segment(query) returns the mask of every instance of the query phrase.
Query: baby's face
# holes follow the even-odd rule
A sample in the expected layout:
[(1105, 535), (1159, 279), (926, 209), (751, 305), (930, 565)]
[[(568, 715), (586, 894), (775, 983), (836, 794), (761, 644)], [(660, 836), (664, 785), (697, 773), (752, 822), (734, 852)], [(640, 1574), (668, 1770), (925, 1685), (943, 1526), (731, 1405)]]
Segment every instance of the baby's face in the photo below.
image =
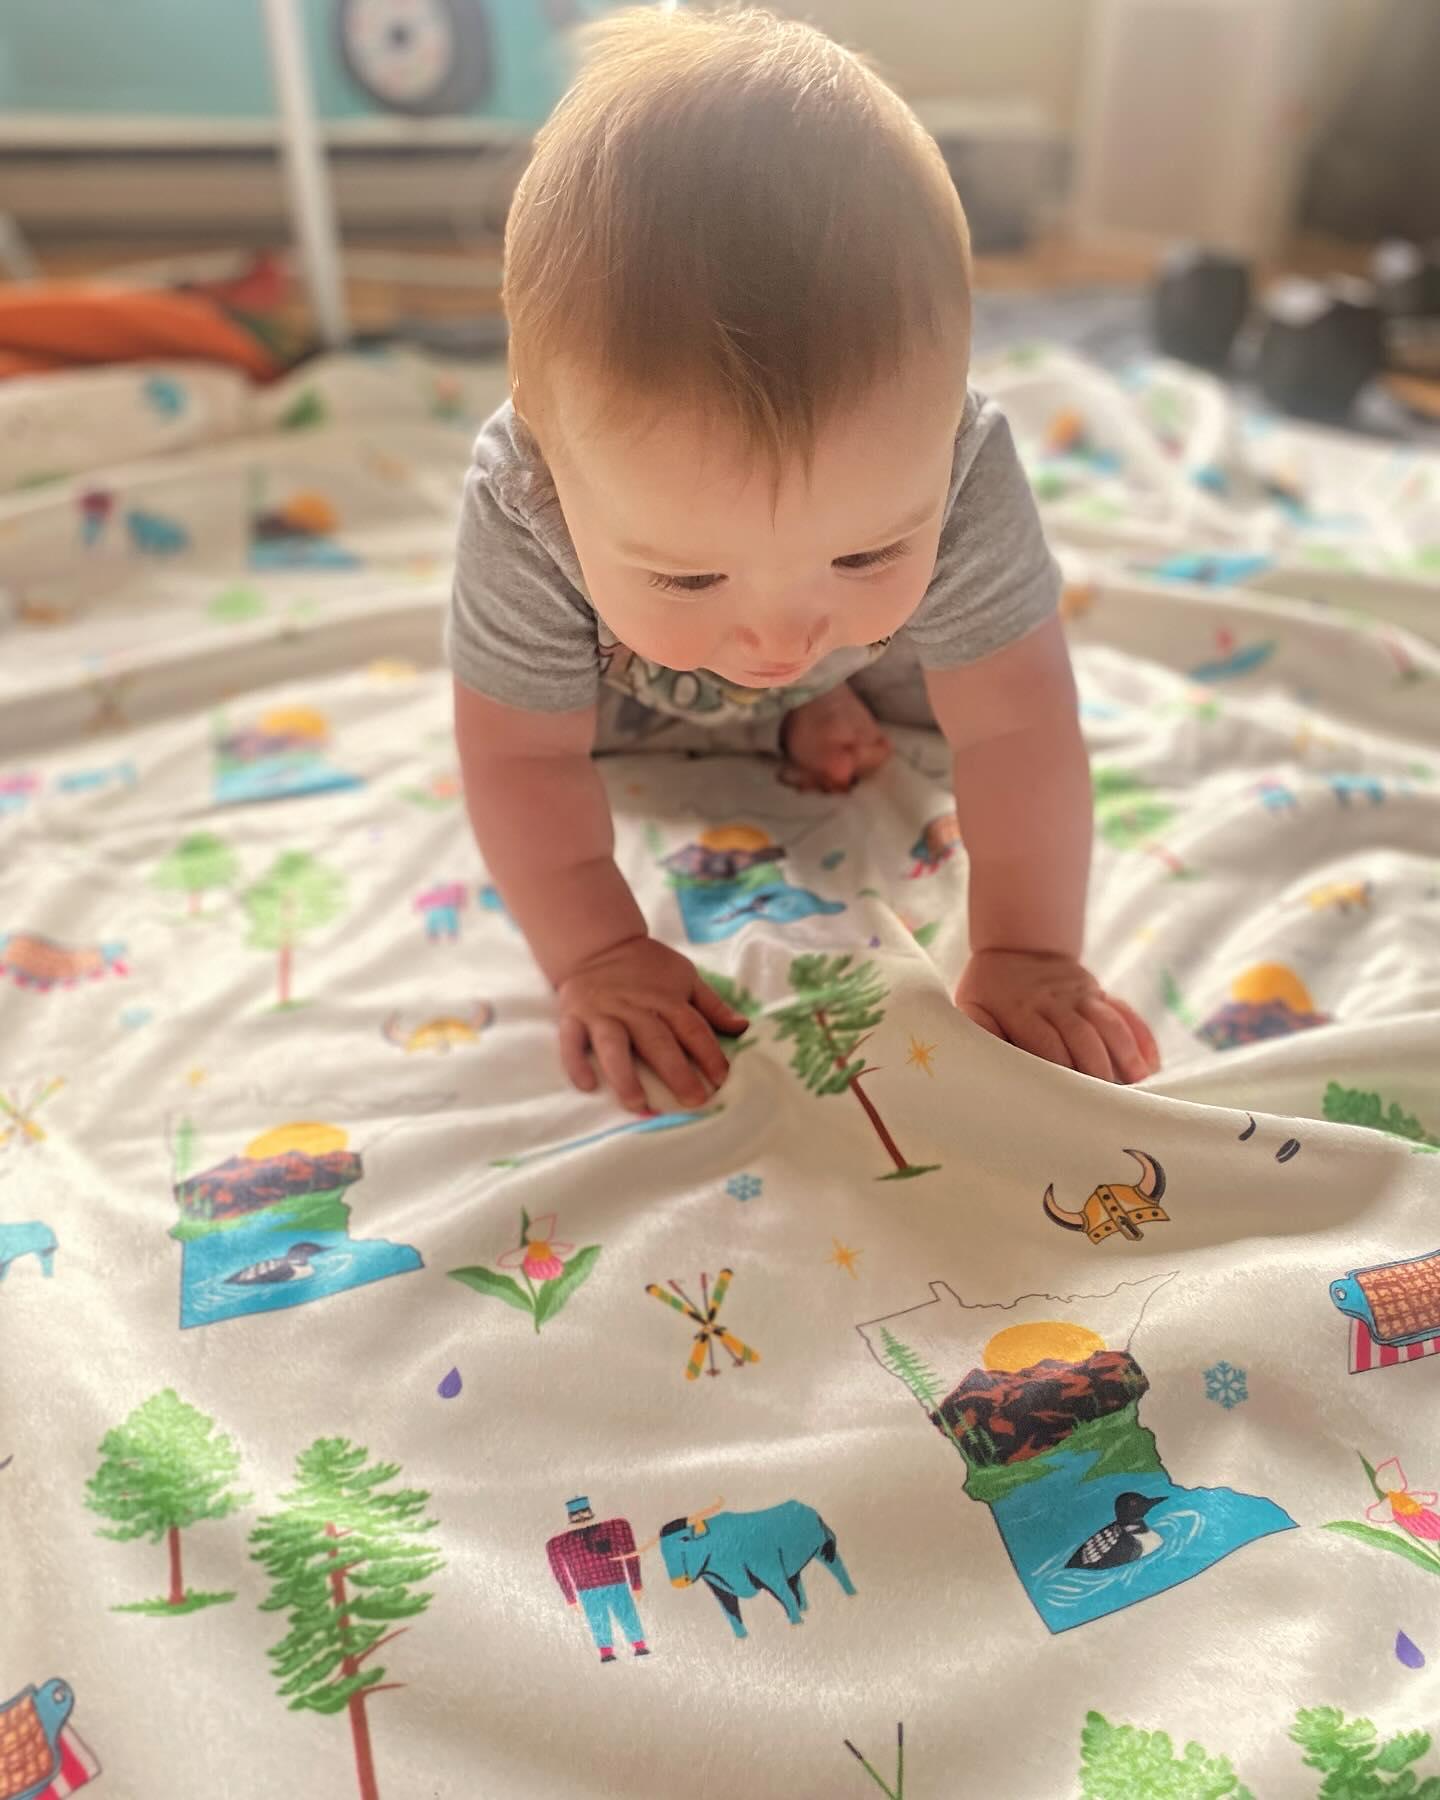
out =
[(551, 389), (555, 437), (550, 466), (592, 601), (618, 640), (645, 659), (676, 670), (703, 668), (741, 685), (759, 688), (794, 684), (815, 663), (839, 647), (868, 645), (893, 634), (915, 611), (933, 575), (964, 391), (963, 377), (918, 361), (903, 378), (886, 383), (821, 432), (809, 477), (799, 468), (787, 471), (777, 498), (769, 472), (696, 418), (669, 414), (642, 433), (598, 426), (579, 376), (563, 376)]

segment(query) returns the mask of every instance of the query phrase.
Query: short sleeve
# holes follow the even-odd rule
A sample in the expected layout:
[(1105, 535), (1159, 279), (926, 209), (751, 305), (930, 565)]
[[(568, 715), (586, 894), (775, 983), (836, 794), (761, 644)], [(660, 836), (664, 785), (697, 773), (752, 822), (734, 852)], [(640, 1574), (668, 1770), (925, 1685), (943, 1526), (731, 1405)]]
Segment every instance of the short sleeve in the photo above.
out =
[(446, 632), (446, 654), (455, 676), (464, 686), (493, 701), (528, 711), (564, 712), (594, 704), (598, 685), (596, 617), (592, 607), (526, 517), (498, 493), (494, 421), (481, 436), (465, 485), (451, 603)]
[(949, 511), (942, 531), (935, 571), (925, 597), (904, 630), (924, 667), (941, 669), (979, 660), (999, 650), (1038, 627), (1057, 610), (1061, 573), (1046, 544), (1036, 505), (1007, 421), (993, 401), (971, 394), (957, 439)]

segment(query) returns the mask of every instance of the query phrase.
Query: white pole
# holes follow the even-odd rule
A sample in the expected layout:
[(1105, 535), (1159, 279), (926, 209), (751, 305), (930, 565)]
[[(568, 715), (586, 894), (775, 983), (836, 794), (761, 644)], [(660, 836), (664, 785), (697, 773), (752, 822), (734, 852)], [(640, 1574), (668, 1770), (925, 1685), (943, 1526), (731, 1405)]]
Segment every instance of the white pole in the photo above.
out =
[(296, 0), (263, 0), (273, 80), (280, 113), (281, 135), (292, 219), (311, 305), (321, 341), (331, 349), (345, 344), (349, 335), (341, 265), (340, 244), (329, 173), (319, 133), (305, 45)]

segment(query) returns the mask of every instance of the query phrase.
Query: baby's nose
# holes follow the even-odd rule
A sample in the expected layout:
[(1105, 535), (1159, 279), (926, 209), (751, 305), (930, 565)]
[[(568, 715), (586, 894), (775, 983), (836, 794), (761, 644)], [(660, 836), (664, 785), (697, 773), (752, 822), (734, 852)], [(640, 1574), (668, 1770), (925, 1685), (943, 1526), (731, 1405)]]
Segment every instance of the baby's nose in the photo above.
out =
[(815, 655), (829, 633), (828, 618), (811, 614), (777, 615), (757, 621), (754, 635), (756, 644), (768, 660), (781, 664), (802, 660)]

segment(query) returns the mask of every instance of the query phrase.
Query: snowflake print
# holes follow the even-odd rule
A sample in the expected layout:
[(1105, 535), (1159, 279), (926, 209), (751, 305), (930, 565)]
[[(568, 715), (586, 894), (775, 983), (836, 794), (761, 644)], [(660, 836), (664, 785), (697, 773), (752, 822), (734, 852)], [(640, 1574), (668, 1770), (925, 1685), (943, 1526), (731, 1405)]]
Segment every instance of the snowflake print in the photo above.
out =
[(1249, 1396), (1246, 1381), (1246, 1371), (1222, 1361), (1204, 1371), (1207, 1398), (1230, 1410), (1247, 1400)]
[(725, 1192), (738, 1202), (747, 1202), (759, 1196), (763, 1190), (763, 1180), (748, 1173), (740, 1173), (727, 1180)]

